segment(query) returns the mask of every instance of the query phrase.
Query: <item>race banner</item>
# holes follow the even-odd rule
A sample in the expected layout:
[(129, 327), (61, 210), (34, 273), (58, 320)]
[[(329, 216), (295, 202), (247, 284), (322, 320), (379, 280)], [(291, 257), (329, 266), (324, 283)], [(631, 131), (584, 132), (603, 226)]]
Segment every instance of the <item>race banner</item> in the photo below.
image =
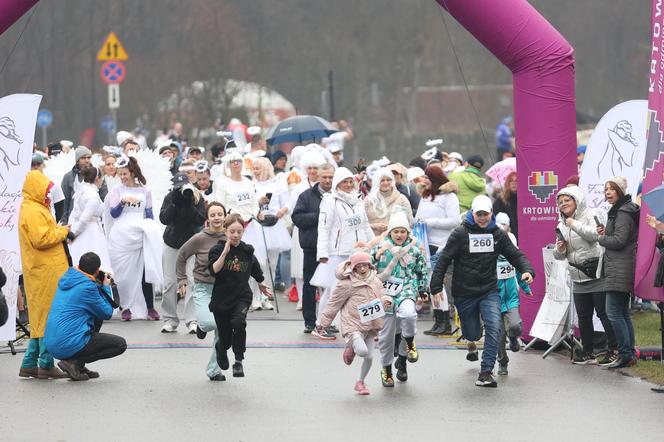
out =
[[(662, 183), (664, 139), (662, 132), (661, 121), (664, 116), (664, 48), (663, 44), (664, 22), (663, 0), (652, 0), (651, 33), (652, 40), (649, 72), (647, 145), (643, 173), (644, 171), (643, 190), (644, 194)], [(635, 279), (635, 294), (644, 299), (664, 301), (664, 289), (654, 287), (654, 280), (660, 256), (656, 246), (656, 232), (646, 224), (646, 214), (653, 213), (646, 203), (642, 203), (639, 231)]]
[(604, 196), (604, 185), (606, 181), (615, 176), (624, 176), (627, 180), (627, 193), (636, 196), (641, 178), (646, 151), (647, 100), (631, 100), (619, 104), (610, 109), (600, 120), (594, 130), (588, 143), (583, 164), (581, 169), (579, 186), (583, 192), (588, 208), (600, 209), (607, 213), (610, 207)]
[(0, 265), (7, 277), (7, 283), (3, 289), (9, 308), (9, 320), (0, 330), (0, 341), (14, 340), (16, 336), (15, 323), (18, 286), (18, 279), (21, 272), (21, 266), (18, 233), (18, 219), (22, 196), (21, 191), (26, 174), (30, 171), (37, 114), (42, 96), (31, 94), (15, 94), (0, 98)]

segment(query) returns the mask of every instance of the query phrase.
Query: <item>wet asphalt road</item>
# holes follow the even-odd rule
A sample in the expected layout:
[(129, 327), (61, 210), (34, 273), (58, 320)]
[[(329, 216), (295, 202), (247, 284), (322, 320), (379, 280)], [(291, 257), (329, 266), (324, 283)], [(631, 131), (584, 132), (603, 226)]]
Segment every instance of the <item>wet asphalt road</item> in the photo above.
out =
[[(572, 366), (564, 354), (555, 354), (543, 361), (540, 351), (510, 354), (510, 375), (500, 377), (498, 389), (474, 387), (480, 362), (466, 362), (464, 351), (455, 348), (451, 341), (419, 335), (420, 361), (409, 365), (410, 380), (387, 390), (380, 385), (378, 352), (366, 383), (372, 395), (357, 397), (352, 389), (359, 371), (359, 359), (350, 368), (342, 364), (340, 342), (325, 343), (302, 333), (302, 325), (292, 305), (282, 302), (282, 320), (271, 320), (273, 313), (252, 314), (248, 329), (249, 348), (244, 362), (246, 378), (229, 378), (226, 382), (210, 382), (204, 374), (212, 338), (201, 341), (186, 333), (183, 324), (176, 334), (160, 334), (160, 323), (140, 321), (125, 323), (115, 320), (105, 323), (104, 331), (125, 336), (131, 348), (120, 357), (90, 365), (101, 373), (100, 379), (85, 381), (20, 379), (17, 375), (22, 355), (0, 354), (0, 440), (85, 441), (141, 440), (145, 441), (206, 440), (237, 441), (276, 441), (461, 440), (528, 441), (537, 440), (661, 440), (664, 429), (664, 396), (650, 393), (650, 384), (593, 366)], [(430, 324), (422, 321), (422, 329)]]

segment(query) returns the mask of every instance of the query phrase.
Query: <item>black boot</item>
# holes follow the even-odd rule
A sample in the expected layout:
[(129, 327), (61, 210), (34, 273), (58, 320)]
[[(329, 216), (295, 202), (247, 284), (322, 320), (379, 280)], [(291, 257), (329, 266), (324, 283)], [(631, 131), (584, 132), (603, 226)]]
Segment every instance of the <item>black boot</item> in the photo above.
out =
[(397, 359), (394, 364), (396, 370), (396, 375), (397, 379), (401, 382), (405, 382), (408, 380), (407, 367), (406, 361), (408, 357), (399, 355)]
[(398, 351), (402, 337), (401, 333), (397, 333), (398, 334), (395, 334), (394, 354), (394, 358), (398, 356)]
[(432, 335), (436, 336), (438, 335), (442, 325), (441, 322), (441, 315), (442, 311), (440, 310), (434, 309), (433, 311), (434, 323), (431, 329), (427, 330), (426, 329), (423, 333), (426, 335)]
[(451, 335), (453, 331), (452, 328), (450, 321), (450, 311), (443, 311), (442, 314), (442, 330), (443, 328), (442, 334), (445, 335)]

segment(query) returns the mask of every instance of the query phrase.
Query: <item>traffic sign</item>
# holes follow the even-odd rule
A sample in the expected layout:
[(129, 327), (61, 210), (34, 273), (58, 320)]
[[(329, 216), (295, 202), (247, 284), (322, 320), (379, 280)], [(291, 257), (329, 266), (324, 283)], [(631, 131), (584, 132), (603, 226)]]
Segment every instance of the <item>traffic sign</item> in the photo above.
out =
[(44, 128), (49, 126), (52, 124), (53, 120), (53, 115), (51, 111), (46, 109), (40, 109), (37, 115), (37, 126)]
[(106, 61), (101, 67), (100, 72), (100, 76), (102, 80), (106, 83), (110, 85), (117, 84), (121, 83), (124, 79), (126, 74), (126, 70), (124, 64), (119, 61)]
[(109, 109), (115, 109), (119, 108), (120, 104), (119, 84), (109, 84), (108, 89), (109, 96), (108, 99), (109, 105)]
[(108, 60), (124, 61), (128, 59), (128, 56), (123, 46), (117, 37), (114, 32), (110, 32), (104, 42), (97, 55), (97, 61), (110, 61)]
[(115, 122), (112, 115), (104, 115), (100, 120), (100, 126), (103, 130), (109, 134), (115, 134), (116, 131)]

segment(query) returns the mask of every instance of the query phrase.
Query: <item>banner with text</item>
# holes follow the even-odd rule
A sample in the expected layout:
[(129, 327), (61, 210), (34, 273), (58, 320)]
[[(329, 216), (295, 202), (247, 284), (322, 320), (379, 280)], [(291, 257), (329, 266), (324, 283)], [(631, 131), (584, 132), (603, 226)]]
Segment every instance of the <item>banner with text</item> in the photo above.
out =
[(22, 197), (21, 192), (25, 176), (30, 169), (37, 115), (42, 96), (31, 94), (15, 94), (0, 98), (0, 265), (7, 276), (7, 283), (3, 289), (8, 302), (10, 318), (6, 325), (0, 328), (0, 341), (14, 340), (16, 335), (15, 330), (16, 306), (18, 287), (18, 278), (21, 273), (21, 266), (18, 233), (18, 218)]

